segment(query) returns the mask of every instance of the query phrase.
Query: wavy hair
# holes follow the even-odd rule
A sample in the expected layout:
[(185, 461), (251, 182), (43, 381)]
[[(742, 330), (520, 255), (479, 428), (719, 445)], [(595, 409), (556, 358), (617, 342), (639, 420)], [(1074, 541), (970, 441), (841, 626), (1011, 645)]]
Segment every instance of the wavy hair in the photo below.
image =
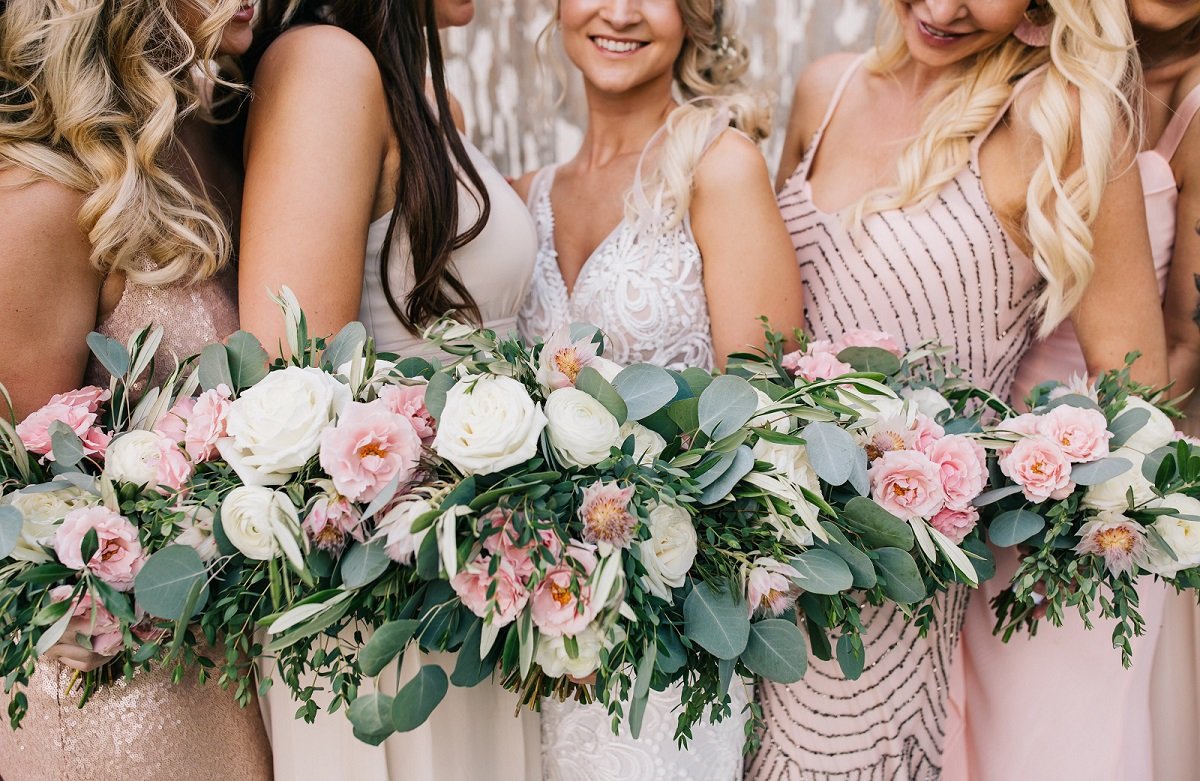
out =
[[(171, 156), (181, 152), (174, 140), (179, 119), (202, 108), (195, 70), (218, 82), (215, 61), (223, 29), (237, 11), (239, 0), (26, 0), (8, 4), (0, 17), (0, 166), (21, 166), (37, 178), (56, 181), (86, 194), (77, 221), (91, 243), (91, 263), (104, 275), (118, 270), (138, 284), (155, 285), (197, 281), (213, 275), (228, 259), (232, 248), (229, 232), (213, 205), (172, 171)], [(190, 34), (180, 21), (184, 10), (202, 22)]]
[[(1046, 282), (1037, 302), (1040, 336), (1046, 336), (1071, 313), (1083, 295), (1094, 271), (1092, 227), (1104, 192), (1120, 157), (1137, 150), (1142, 89), (1140, 71), (1125, 0), (1035, 0), (1031, 6), (1043, 6), (1053, 17), (1050, 46), (1032, 48), (1013, 37), (973, 57), (960, 76), (929, 97), (920, 131), (899, 157), (897, 187), (872, 190), (851, 208), (850, 222), (857, 226), (870, 214), (897, 208), (929, 206), (943, 187), (968, 165), (971, 141), (991, 123), (1012, 94), (1016, 81), (1045, 65), (1028, 119), (1041, 144), (1041, 159), (1031, 179), (1022, 228), (1033, 247), (1033, 263)], [(872, 73), (887, 75), (910, 59), (896, 11), (897, 0), (882, 0), (879, 41), (866, 63)], [(1075, 171), (1066, 170), (1072, 146), (1077, 145), (1082, 163)]]

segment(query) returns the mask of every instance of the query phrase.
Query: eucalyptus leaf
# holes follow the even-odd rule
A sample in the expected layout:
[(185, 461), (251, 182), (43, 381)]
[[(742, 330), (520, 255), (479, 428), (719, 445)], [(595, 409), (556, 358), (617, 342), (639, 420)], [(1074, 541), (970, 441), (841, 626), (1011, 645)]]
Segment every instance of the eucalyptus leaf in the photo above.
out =
[(401, 688), (394, 700), (392, 711), (392, 725), (397, 732), (407, 732), (423, 724), (444, 697), (448, 689), (448, 679), (445, 673), (439, 666), (430, 664), (423, 666), (414, 679)]
[(717, 592), (708, 582), (698, 582), (684, 602), (684, 631), (686, 636), (719, 659), (735, 659), (745, 650), (749, 637), (750, 625), (747, 608), (741, 597), (729, 590)]
[(1112, 436), (1109, 442), (1110, 449), (1115, 449), (1124, 445), (1130, 438), (1144, 427), (1149, 422), (1151, 414), (1149, 409), (1141, 408), (1134, 408), (1126, 411), (1116, 417), (1109, 426)]
[(868, 471), (869, 465), (868, 458), (865, 450), (859, 447), (848, 482), (860, 496), (867, 497), (870, 493), (870, 483)]
[(632, 365), (621, 370), (613, 380), (612, 384), (623, 399), (628, 411), (628, 418), (632, 420), (642, 420), (663, 408), (675, 399), (678, 389), (674, 379), (669, 372), (662, 368), (651, 364), (642, 363)]
[(790, 684), (801, 680), (807, 670), (807, 652), (803, 635), (795, 623), (784, 619), (772, 618), (752, 623), (746, 649), (741, 656), (741, 661), (756, 675), (776, 683)]
[(259, 382), (267, 376), (270, 357), (257, 338), (248, 332), (239, 330), (228, 337), (226, 345), (230, 375), (235, 390), (247, 389)]
[(391, 562), (384, 550), (383, 540), (375, 540), (370, 542), (356, 542), (342, 557), (340, 571), (343, 584), (349, 589), (361, 588), (373, 582), (386, 571)]
[(1142, 465), (1142, 474), (1147, 480), (1156, 485), (1164, 485), (1169, 476), (1160, 483), (1158, 479), (1158, 472), (1163, 463), (1170, 457), (1172, 469), (1175, 461), (1175, 449), (1170, 446), (1164, 446), (1153, 451), (1146, 455)]
[(844, 526), (860, 535), (867, 546), (871, 548), (893, 547), (907, 551), (912, 549), (917, 541), (909, 525), (870, 499), (861, 496), (850, 498), (840, 516)]
[(0, 506), (0, 560), (7, 558), (12, 554), (19, 542), (24, 522), (22, 513), (17, 507), (10, 505)]
[(342, 366), (353, 361), (357, 357), (361, 355), (368, 338), (365, 326), (360, 322), (355, 321), (347, 324), (328, 342), (322, 357), (322, 365), (332, 371), (336, 371)]
[(446, 401), (448, 391), (455, 385), (456, 381), (451, 375), (444, 371), (434, 373), (427, 382), (424, 400), (426, 409), (435, 420), (440, 420)]
[(1092, 399), (1084, 395), (1071, 393), (1073, 394), (1066, 394), (1055, 399), (1046, 404), (1043, 409), (1047, 411), (1060, 406), (1071, 406), (1086, 409), (1090, 409), (1102, 411), (1097, 403)]
[[(169, 545), (150, 556), (136, 576), (134, 585), (136, 598), (139, 606), (152, 616), (174, 621), (190, 619), (202, 608), (208, 597), (205, 566), (198, 553), (188, 545)], [(189, 593), (196, 583), (204, 584), (193, 613), (185, 615)]]
[(699, 429), (715, 440), (722, 439), (745, 425), (757, 411), (759, 400), (757, 392), (745, 379), (731, 375), (722, 375), (715, 378), (699, 397), (698, 408)]
[(1077, 464), (1072, 468), (1071, 477), (1072, 481), (1081, 486), (1090, 486), (1097, 485), (1125, 474), (1133, 467), (1132, 462), (1125, 458), (1111, 456), (1092, 462)]
[(834, 595), (853, 588), (854, 577), (848, 565), (842, 558), (832, 551), (820, 549), (810, 549), (791, 559), (789, 563), (799, 573), (798, 577), (793, 578), (793, 582), (802, 589), (811, 593), (826, 595)]
[(861, 639), (858, 635), (844, 634), (838, 640), (836, 647), (836, 654), (843, 676), (848, 680), (857, 680), (862, 674), (865, 664), (865, 650)]
[(723, 698), (728, 694), (735, 670), (736, 672), (737, 663), (737, 659), (718, 659), (718, 681), (719, 685), (718, 692), (719, 696)]
[(988, 527), (988, 536), (993, 545), (1000, 547), (1012, 547), (1020, 544), (1028, 540), (1045, 529), (1046, 523), (1045, 519), (1037, 513), (1023, 509), (1018, 509), (1002, 513), (992, 520)]
[(718, 501), (728, 495), (738, 483), (743, 478), (753, 470), (755, 460), (750, 447), (743, 445), (732, 453), (733, 459), (723, 473), (704, 488), (699, 499), (700, 503), (708, 504)]
[(198, 377), (202, 388), (206, 390), (215, 390), (219, 385), (224, 385), (232, 390), (235, 386), (230, 371), (228, 353), (224, 345), (218, 342), (207, 345), (202, 351), (200, 355), (198, 370)]
[(699, 398), (688, 398), (672, 402), (667, 409), (667, 414), (670, 420), (683, 432), (696, 432), (699, 427), (698, 406)]
[(126, 347), (119, 342), (97, 332), (90, 332), (86, 338), (87, 344), (97, 359), (113, 377), (122, 377), (130, 370), (130, 357)]
[(618, 425), (624, 424), (629, 417), (629, 412), (625, 401), (615, 387), (610, 383), (595, 369), (591, 367), (585, 367), (578, 372), (575, 384), (576, 389), (585, 393), (597, 400), (617, 421)]
[(889, 351), (876, 347), (849, 347), (838, 353), (837, 359), (851, 365), (855, 371), (875, 373), (888, 376), (898, 373), (901, 367), (901, 359)]
[(824, 422), (812, 422), (803, 429), (802, 434), (807, 443), (806, 451), (813, 469), (820, 478), (832, 486), (840, 486), (848, 481), (855, 469), (855, 465), (860, 448), (849, 433), (836, 424)]
[(825, 521), (821, 524), (828, 536), (827, 540), (817, 542), (823, 547), (835, 553), (845, 561), (853, 576), (853, 585), (857, 588), (873, 588), (877, 582), (877, 578), (871, 558), (864, 552), (852, 544), (837, 525), (829, 521)]
[(495, 645), (485, 654), (481, 653), (482, 648), (483, 620), (477, 618), (471, 625), (457, 656), (455, 668), (450, 678), (451, 683), (456, 687), (465, 688), (473, 687), (488, 679), (491, 675), (500, 652), (500, 647)]
[(924, 582), (915, 560), (907, 551), (892, 547), (883, 547), (875, 551), (877, 571), (882, 578), (882, 587), (887, 596), (902, 604), (915, 604), (926, 598), (927, 594)]
[(698, 397), (713, 381), (713, 374), (698, 368), (691, 367), (683, 370), (682, 376), (694, 395)]
[(354, 728), (358, 733), (375, 737), (385, 737), (394, 732), (392, 716), (393, 710), (393, 698), (380, 692), (372, 692), (360, 696), (351, 703), (347, 711), (347, 715)]
[(420, 625), (420, 621), (412, 619), (389, 621), (378, 627), (359, 653), (359, 661), (364, 674), (371, 677), (379, 675), (387, 665), (401, 653), (411, 640)]
[(73, 611), (70, 610), (70, 602), (56, 603), (63, 605), (60, 616), (45, 630), (41, 633), (35, 646), (35, 652), (37, 656), (42, 656), (63, 637), (73, 616)]
[(972, 505), (977, 508), (986, 506), (997, 502), (1005, 498), (1018, 494), (1022, 492), (1022, 487), (1014, 484), (984, 492), (973, 500)]
[(78, 435), (65, 422), (55, 420), (48, 428), (51, 438), (52, 454), (55, 462), (59, 467), (70, 468), (79, 463), (85, 456), (85, 450), (82, 442)]

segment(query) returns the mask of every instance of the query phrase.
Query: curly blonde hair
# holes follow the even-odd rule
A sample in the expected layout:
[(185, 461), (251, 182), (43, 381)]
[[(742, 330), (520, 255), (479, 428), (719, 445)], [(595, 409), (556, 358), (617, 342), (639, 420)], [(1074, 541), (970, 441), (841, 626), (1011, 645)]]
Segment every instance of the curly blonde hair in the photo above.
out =
[[(1047, 64), (1030, 107), (1029, 122), (1041, 142), (1042, 158), (1030, 182), (1023, 228), (1033, 248), (1033, 263), (1046, 282), (1037, 302), (1040, 317), (1039, 334), (1044, 337), (1069, 316), (1082, 297), (1094, 271), (1092, 225), (1119, 158), (1138, 148), (1141, 85), (1140, 70), (1125, 0), (1041, 0), (1053, 17), (1050, 46), (1030, 47), (1012, 36), (996, 47), (975, 55), (960, 78), (948, 81), (943, 90), (930, 96), (919, 133), (903, 152), (898, 163), (898, 187), (877, 189), (866, 194), (852, 209), (850, 221), (859, 226), (865, 216), (889, 209), (930, 206), (940, 190), (968, 165), (971, 141), (995, 119), (1021, 77)], [(889, 74), (908, 61), (910, 55), (896, 13), (897, 0), (883, 0), (879, 42), (866, 63), (875, 74)], [(1066, 171), (1073, 144), (1078, 146), (1082, 162), (1077, 170)]]
[[(223, 220), (203, 193), (196, 193), (170, 169), (170, 155), (180, 153), (174, 137), (179, 119), (202, 108), (198, 83), (204, 77), (220, 83), (215, 64), (222, 31), (238, 9), (239, 0), (23, 0), (8, 4), (0, 18), (0, 167), (20, 166), (37, 178), (56, 181), (86, 194), (77, 220), (91, 243), (91, 262), (103, 275), (120, 270), (138, 284), (159, 285), (207, 279), (229, 259), (232, 241)], [(190, 35), (181, 22), (184, 14), (201, 21)]]

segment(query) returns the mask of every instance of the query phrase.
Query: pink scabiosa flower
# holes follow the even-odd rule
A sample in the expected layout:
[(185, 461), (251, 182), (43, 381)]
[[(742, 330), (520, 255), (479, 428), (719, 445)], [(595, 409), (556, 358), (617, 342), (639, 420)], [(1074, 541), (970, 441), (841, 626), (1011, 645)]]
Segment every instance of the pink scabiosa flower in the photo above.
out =
[(901, 347), (891, 335), (885, 332), (865, 329), (856, 329), (847, 332), (833, 342), (831, 353), (840, 354), (843, 350), (853, 347), (866, 347), (882, 349), (899, 357), (902, 353)]
[(1081, 555), (1092, 554), (1102, 557), (1108, 570), (1116, 576), (1133, 574), (1139, 562), (1146, 560), (1147, 542), (1145, 529), (1139, 524), (1119, 513), (1110, 511), (1102, 511), (1094, 519), (1083, 524), (1078, 531), (1079, 541), (1074, 550)]
[[(108, 610), (85, 591), (75, 598), (70, 609), (72, 614), (64, 636), (72, 639), (78, 634), (89, 638), (92, 652), (102, 656), (115, 656), (123, 646), (123, 635), (119, 620)], [(71, 599), (73, 588), (67, 584), (51, 589), (49, 596), (53, 602), (61, 602)]]
[(409, 419), (392, 412), (378, 401), (367, 404), (351, 402), (343, 411), (336, 425), (323, 431), (320, 436), (319, 462), (332, 478), (336, 491), (351, 501), (372, 501), (396, 477), (403, 483), (410, 479), (419, 461), (421, 450), (421, 441)]
[(1107, 427), (1107, 421), (1103, 413), (1094, 409), (1082, 408), (1064, 404), (1053, 409), (1038, 419), (1038, 432), (1059, 445), (1070, 460), (1076, 463), (1093, 461), (1106, 457), (1109, 453), (1109, 441), (1112, 436)]
[(910, 450), (899, 450), (886, 453), (875, 461), (868, 471), (873, 497), (882, 507), (903, 520), (918, 518), (930, 518), (944, 506), (945, 501), (940, 468), (923, 453)]
[[(60, 562), (65, 566), (75, 570), (87, 569), (108, 584), (121, 591), (129, 591), (145, 560), (137, 529), (126, 519), (103, 505), (72, 510), (65, 517), (55, 534), (54, 548)], [(82, 558), (83, 541), (88, 531), (95, 529), (99, 546), (89, 561), (84, 562)]]
[(956, 544), (961, 544), (976, 526), (980, 517), (977, 509), (969, 506), (961, 509), (955, 509), (947, 506), (933, 516), (929, 521), (930, 525), (939, 531)]
[(80, 438), (87, 456), (103, 456), (112, 437), (95, 426), (99, 405), (111, 396), (110, 392), (94, 386), (88, 386), (81, 389), (52, 396), (46, 405), (35, 411), (16, 426), (16, 432), (28, 452), (43, 456), (45, 461), (53, 461), (52, 442), (49, 429), (55, 421), (64, 423)]
[(424, 444), (429, 444), (436, 433), (436, 424), (425, 404), (426, 384), (415, 385), (388, 385), (379, 391), (379, 400), (392, 412), (408, 419)]
[(961, 511), (970, 507), (972, 501), (982, 493), (988, 478), (985, 449), (973, 440), (962, 435), (949, 435), (935, 441), (923, 451), (937, 465), (940, 471), (942, 486), (948, 507)]
[(635, 492), (634, 487), (621, 488), (614, 482), (606, 483), (596, 482), (584, 488), (582, 502), (578, 514), (584, 526), (584, 541), (599, 545), (604, 552), (606, 546), (625, 549), (630, 548), (637, 520), (627, 507)]
[[(471, 562), (451, 580), (451, 586), (464, 605), (476, 615), (486, 619), (490, 615), (494, 626), (502, 627), (511, 623), (530, 600), (529, 592), (508, 563), (501, 561), (494, 575), (490, 573), (492, 556), (482, 555)], [(495, 588), (492, 599), (488, 599), (488, 591)]]
[(591, 586), (586, 583), (587, 576), (591, 574), (597, 563), (594, 553), (589, 549), (575, 544), (568, 548), (563, 561), (547, 572), (533, 593), (531, 604), (533, 622), (543, 634), (554, 637), (575, 635), (587, 627), (596, 616), (596, 607), (591, 604)]
[(1043, 436), (1024, 436), (1009, 450), (1000, 455), (999, 464), (1002, 472), (1022, 488), (1026, 498), (1033, 502), (1042, 502), (1048, 499), (1062, 499), (1067, 497), (1074, 488), (1074, 484), (1071, 480), (1071, 462), (1058, 444)]
[(598, 356), (599, 346), (589, 338), (572, 341), (567, 328), (556, 331), (543, 346), (538, 358), (536, 377), (540, 385), (550, 390), (573, 387), (581, 370), (591, 364)]
[(342, 550), (350, 537), (361, 542), (365, 538), (361, 526), (361, 516), (353, 504), (346, 498), (334, 492), (328, 492), (314, 500), (301, 526), (309, 538), (319, 549), (335, 552)]
[(754, 561), (747, 575), (746, 586), (746, 596), (749, 613), (751, 617), (755, 615), (777, 617), (793, 605), (800, 594), (800, 590), (791, 579), (801, 577), (794, 568), (769, 557), (760, 557)]

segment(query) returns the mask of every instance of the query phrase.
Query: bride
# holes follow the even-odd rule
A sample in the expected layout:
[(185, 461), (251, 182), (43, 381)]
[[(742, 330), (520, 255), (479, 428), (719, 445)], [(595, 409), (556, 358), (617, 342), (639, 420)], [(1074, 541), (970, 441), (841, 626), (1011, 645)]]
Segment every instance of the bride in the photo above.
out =
[[(524, 335), (541, 338), (572, 322), (585, 321), (604, 330), (617, 363), (648, 362), (673, 368), (688, 366), (719, 367), (728, 353), (763, 342), (760, 314), (785, 333), (802, 322), (801, 283), (787, 231), (775, 204), (766, 164), (754, 142), (767, 134), (766, 117), (756, 101), (739, 91), (747, 53), (738, 45), (732, 0), (561, 0), (548, 34), (560, 33), (567, 57), (583, 76), (588, 108), (588, 128), (581, 148), (573, 159), (526, 176), (516, 184), (533, 213), (539, 234), (534, 279), (520, 317)], [(546, 780), (673, 779), (725, 781), (740, 778), (747, 696), (744, 684), (732, 687), (733, 715), (723, 722), (695, 727), (688, 751), (677, 751), (673, 737), (680, 694), (675, 688), (651, 696), (639, 739), (612, 734), (604, 707), (547, 701), (542, 708), (543, 769)]]

